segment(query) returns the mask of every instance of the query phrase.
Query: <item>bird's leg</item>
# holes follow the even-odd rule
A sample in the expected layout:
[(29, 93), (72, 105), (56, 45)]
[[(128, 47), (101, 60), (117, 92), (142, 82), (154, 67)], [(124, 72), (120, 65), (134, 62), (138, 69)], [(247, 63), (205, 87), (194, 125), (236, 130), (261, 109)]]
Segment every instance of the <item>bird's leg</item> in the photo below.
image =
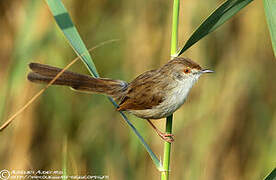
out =
[(169, 134), (162, 132), (148, 119), (147, 120), (151, 126), (161, 138), (167, 142), (172, 143), (174, 140), (174, 136), (173, 134)]

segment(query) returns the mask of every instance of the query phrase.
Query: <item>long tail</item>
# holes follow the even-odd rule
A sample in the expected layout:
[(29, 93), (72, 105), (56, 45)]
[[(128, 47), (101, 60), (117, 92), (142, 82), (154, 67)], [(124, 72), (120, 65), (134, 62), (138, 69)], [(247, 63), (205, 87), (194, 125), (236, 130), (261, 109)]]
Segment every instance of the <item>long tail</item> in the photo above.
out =
[[(125, 81), (108, 79), (106, 78), (94, 78), (87, 75), (84, 75), (68, 71), (67, 70), (52, 84), (57, 85), (69, 86), (76, 90), (89, 92), (96, 93), (105, 94), (114, 98), (118, 100), (122, 98), (126, 89), (128, 85)], [(28, 74), (28, 79), (32, 82), (38, 83), (42, 83), (46, 84), (50, 82), (62, 69), (59, 68), (37, 63), (30, 63), (29, 66), (32, 71), (34, 71)]]

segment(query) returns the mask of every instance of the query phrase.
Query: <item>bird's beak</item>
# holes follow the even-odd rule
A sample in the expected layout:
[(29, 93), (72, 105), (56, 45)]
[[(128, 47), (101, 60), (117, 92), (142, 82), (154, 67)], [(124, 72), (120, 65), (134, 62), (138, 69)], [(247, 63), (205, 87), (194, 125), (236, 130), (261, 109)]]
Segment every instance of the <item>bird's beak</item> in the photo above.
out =
[(214, 71), (208, 69), (205, 69), (201, 70), (201, 73), (214, 73)]

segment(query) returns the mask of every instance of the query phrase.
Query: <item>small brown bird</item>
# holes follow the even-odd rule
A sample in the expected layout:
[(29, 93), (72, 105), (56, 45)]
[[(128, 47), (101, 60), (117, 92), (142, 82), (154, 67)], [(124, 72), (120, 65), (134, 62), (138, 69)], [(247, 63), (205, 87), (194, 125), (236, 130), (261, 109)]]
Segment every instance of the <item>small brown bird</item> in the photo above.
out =
[[(212, 73), (213, 71), (207, 69), (203, 69), (196, 63), (189, 59), (178, 57), (170, 61), (159, 69), (148, 71), (140, 75), (129, 83), (121, 80), (114, 80), (106, 78), (94, 78), (90, 76), (76, 73), (67, 70), (52, 84), (57, 85), (71, 86), (70, 87), (76, 90), (102, 94), (110, 96), (116, 100), (119, 104), (118, 111), (128, 111), (136, 116), (147, 120), (161, 138), (168, 142), (173, 142), (173, 135), (164, 133), (157, 129), (149, 119), (159, 119), (167, 117), (176, 111), (184, 102), (189, 92), (192, 87), (202, 74), (207, 73)], [(63, 69), (37, 63), (30, 63), (29, 66), (32, 71), (28, 75), (29, 80), (36, 83), (48, 83)]]

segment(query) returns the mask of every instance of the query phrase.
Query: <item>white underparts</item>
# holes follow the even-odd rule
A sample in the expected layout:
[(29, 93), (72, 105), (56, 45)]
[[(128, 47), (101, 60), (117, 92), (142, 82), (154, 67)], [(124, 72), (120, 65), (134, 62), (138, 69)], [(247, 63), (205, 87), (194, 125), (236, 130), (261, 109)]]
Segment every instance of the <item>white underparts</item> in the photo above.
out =
[(171, 92), (168, 93), (167, 96), (163, 102), (157, 106), (151, 109), (141, 110), (131, 110), (130, 112), (139, 117), (146, 119), (158, 119), (166, 117), (170, 115), (176, 111), (185, 101), (192, 87), (198, 79), (200, 75), (199, 75), (192, 78), (188, 78), (184, 80), (176, 82), (176, 85)]

